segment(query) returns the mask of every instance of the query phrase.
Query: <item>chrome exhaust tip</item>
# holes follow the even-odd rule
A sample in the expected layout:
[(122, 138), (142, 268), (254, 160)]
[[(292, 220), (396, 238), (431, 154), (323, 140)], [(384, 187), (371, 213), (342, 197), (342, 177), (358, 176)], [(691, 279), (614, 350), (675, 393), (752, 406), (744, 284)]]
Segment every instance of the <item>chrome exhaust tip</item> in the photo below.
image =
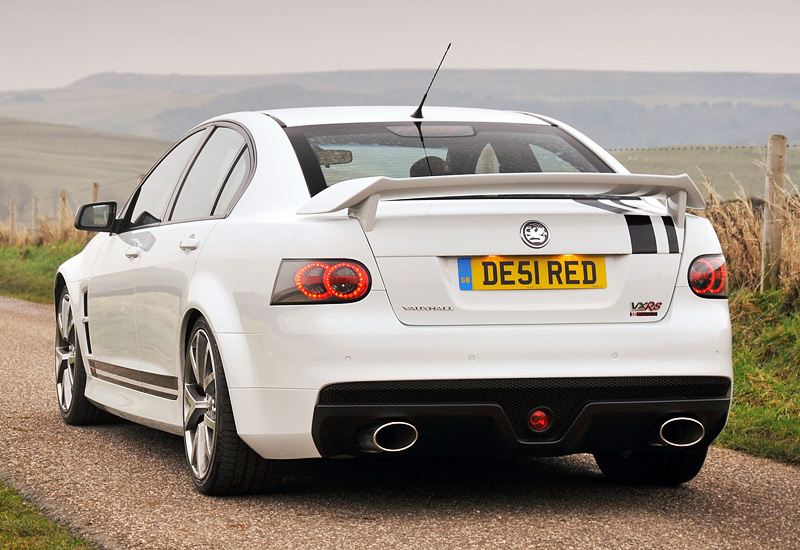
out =
[(418, 431), (412, 424), (400, 421), (395, 421), (383, 424), (364, 430), (359, 437), (359, 443), (363, 449), (373, 452), (400, 452), (408, 449), (414, 445), (418, 438)]
[(700, 442), (703, 438), (705, 434), (705, 429), (702, 423), (695, 419), (684, 417), (676, 417), (665, 421), (659, 428), (659, 437), (662, 442), (673, 447), (690, 447)]

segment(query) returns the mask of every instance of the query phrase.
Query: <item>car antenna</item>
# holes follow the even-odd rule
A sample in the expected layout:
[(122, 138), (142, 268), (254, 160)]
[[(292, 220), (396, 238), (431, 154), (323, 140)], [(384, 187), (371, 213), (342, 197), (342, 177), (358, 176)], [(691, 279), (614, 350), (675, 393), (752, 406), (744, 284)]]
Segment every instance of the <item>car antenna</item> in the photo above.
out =
[(437, 68), (425, 93), (418, 107), (411, 115), (412, 118), (419, 119), (423, 119), (422, 110), (423, 106), (427, 98), (428, 93), (436, 77), (449, 50), (451, 46), (451, 43), (448, 43), (446, 50)]

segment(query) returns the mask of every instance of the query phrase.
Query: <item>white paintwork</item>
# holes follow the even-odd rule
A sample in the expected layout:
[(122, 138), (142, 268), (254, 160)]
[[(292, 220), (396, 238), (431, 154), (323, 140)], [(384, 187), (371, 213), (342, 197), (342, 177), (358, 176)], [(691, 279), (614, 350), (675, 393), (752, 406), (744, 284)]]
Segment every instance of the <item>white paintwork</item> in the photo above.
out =
[(640, 197), (644, 196), (669, 200), (668, 209), (672, 218), (680, 218), (678, 225), (682, 228), (685, 208), (703, 209), (705, 205), (703, 197), (688, 175), (670, 176), (594, 173), (552, 173), (514, 174), (484, 174), (439, 176), (422, 178), (392, 178), (384, 177), (362, 178), (342, 182), (320, 192), (298, 209), (297, 214), (327, 213), (350, 207), (353, 215), (361, 220), (365, 230), (370, 232), (374, 225), (378, 203), (376, 196), (386, 200), (391, 200), (426, 197), (452, 197), (478, 195), (507, 195), (524, 194), (534, 196), (550, 195), (585, 196), (609, 195), (629, 197)]
[[(96, 342), (93, 357), (180, 378), (183, 343), (188, 316), (195, 311), (206, 317), (219, 344), (240, 436), (258, 453), (267, 458), (301, 458), (318, 456), (310, 431), (318, 391), (325, 384), (348, 381), (456, 378), (561, 377), (712, 374), (732, 377), (728, 302), (697, 298), (687, 286), (687, 271), (692, 258), (721, 251), (708, 221), (686, 215), (684, 224), (676, 223), (682, 254), (664, 254), (665, 237), (657, 236), (660, 253), (634, 258), (624, 218), (566, 200), (425, 200), (390, 203), (389, 196), (475, 194), (476, 189), (518, 190), (533, 181), (538, 192), (564, 192), (563, 186), (549, 187), (555, 180), (584, 195), (617, 186), (618, 192), (678, 198), (665, 205), (647, 197), (629, 211), (684, 219), (682, 197), (701, 207), (702, 200), (688, 177), (631, 176), (615, 159), (576, 131), (550, 119), (519, 113), (425, 107), (425, 121), (504, 122), (559, 125), (588, 145), (620, 174), (567, 176), (547, 174), (419, 178), (410, 192), (408, 180), (376, 179), (341, 183), (310, 199), (298, 161), (282, 127), (267, 112), (289, 126), (351, 122), (409, 121), (413, 107), (305, 109), (230, 114), (217, 119), (239, 123), (252, 136), (257, 161), (251, 183), (227, 219), (172, 224), (115, 235), (100, 235), (58, 270), (74, 297), (89, 289), (89, 326), (102, 322), (107, 335)], [(536, 253), (596, 253), (606, 255), (615, 282), (608, 291), (592, 296), (585, 291), (459, 293), (453, 285), (453, 260), (460, 256), (495, 254), (533, 254), (519, 239), (519, 226), (528, 219), (540, 219), (557, 227), (550, 249)], [(354, 259), (364, 264), (372, 276), (372, 291), (362, 300), (353, 304), (269, 305), (277, 272), (282, 259)], [(88, 377), (87, 397), (119, 415), (175, 433), (181, 433), (181, 400), (164, 399)], [(647, 299), (671, 303), (659, 318), (633, 321), (627, 317), (627, 302)], [(149, 328), (148, 317), (156, 316), (164, 330), (141, 351), (126, 348)], [(404, 311), (404, 302), (435, 302), (449, 299), (460, 311)], [(367, 233), (345, 208), (366, 219)], [(131, 260), (125, 254), (130, 246), (141, 249)], [(85, 354), (85, 334), (78, 333)]]

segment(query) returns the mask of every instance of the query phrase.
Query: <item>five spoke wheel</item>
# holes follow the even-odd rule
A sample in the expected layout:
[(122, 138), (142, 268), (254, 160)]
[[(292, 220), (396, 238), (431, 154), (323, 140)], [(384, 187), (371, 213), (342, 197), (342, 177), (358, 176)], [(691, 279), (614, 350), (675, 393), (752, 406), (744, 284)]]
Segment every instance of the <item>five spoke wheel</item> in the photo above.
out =
[(70, 296), (65, 287), (61, 292), (57, 305), (56, 315), (55, 358), (56, 389), (60, 412), (63, 419), (67, 424), (74, 425), (89, 424), (101, 421), (105, 416), (105, 412), (95, 406), (85, 397), (86, 375), (84, 368)]
[(216, 423), (217, 412), (216, 403), (216, 368), (214, 354), (206, 328), (199, 328), (193, 333), (187, 354), (184, 383), (184, 435), (187, 459), (194, 475), (198, 478), (206, 477), (214, 454), (217, 434)]
[(62, 414), (68, 414), (73, 404), (75, 385), (75, 367), (76, 353), (74, 320), (70, 303), (69, 294), (64, 293), (61, 298), (57, 314), (56, 323), (57, 327), (55, 355), (56, 365), (56, 384), (58, 399)]

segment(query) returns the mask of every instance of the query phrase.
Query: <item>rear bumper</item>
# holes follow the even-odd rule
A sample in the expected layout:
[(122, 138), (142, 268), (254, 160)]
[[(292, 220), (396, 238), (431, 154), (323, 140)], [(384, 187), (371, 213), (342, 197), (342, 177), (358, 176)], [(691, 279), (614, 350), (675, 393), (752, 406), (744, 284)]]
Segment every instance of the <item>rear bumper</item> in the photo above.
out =
[[(425, 394), (407, 382), (397, 383), (398, 387), (362, 392), (363, 396), (385, 395), (388, 402), (363, 404), (351, 403), (324, 403), (360, 393), (355, 391), (335, 393), (324, 387), (314, 413), (312, 435), (320, 455), (329, 457), (368, 454), (358, 443), (364, 431), (387, 422), (400, 421), (412, 424), (419, 433), (418, 442), (404, 454), (477, 454), (522, 453), (543, 456), (552, 456), (586, 452), (670, 448), (658, 439), (658, 428), (669, 418), (686, 417), (701, 421), (706, 433), (697, 445), (708, 445), (717, 437), (725, 425), (730, 406), (730, 379), (722, 377), (654, 377), (620, 379), (607, 378), (575, 380), (566, 379), (542, 380), (487, 381), (496, 387), (483, 392), (485, 398), (471, 403), (409, 403), (402, 400)], [(553, 413), (553, 421), (547, 431), (537, 435), (526, 427), (529, 412), (540, 407), (547, 407)], [(456, 394), (448, 389), (436, 390), (434, 381), (426, 381), (421, 385), (445, 399)], [(640, 393), (641, 399), (604, 400), (603, 397), (630, 395)], [(466, 393), (478, 396), (477, 381), (467, 381)], [(681, 394), (691, 398), (660, 399), (656, 397)], [(512, 396), (500, 402), (492, 402), (492, 395)], [(512, 382), (517, 387), (511, 388), (498, 382)], [(335, 385), (354, 388), (358, 384)], [(462, 388), (455, 393), (466, 394)]]

